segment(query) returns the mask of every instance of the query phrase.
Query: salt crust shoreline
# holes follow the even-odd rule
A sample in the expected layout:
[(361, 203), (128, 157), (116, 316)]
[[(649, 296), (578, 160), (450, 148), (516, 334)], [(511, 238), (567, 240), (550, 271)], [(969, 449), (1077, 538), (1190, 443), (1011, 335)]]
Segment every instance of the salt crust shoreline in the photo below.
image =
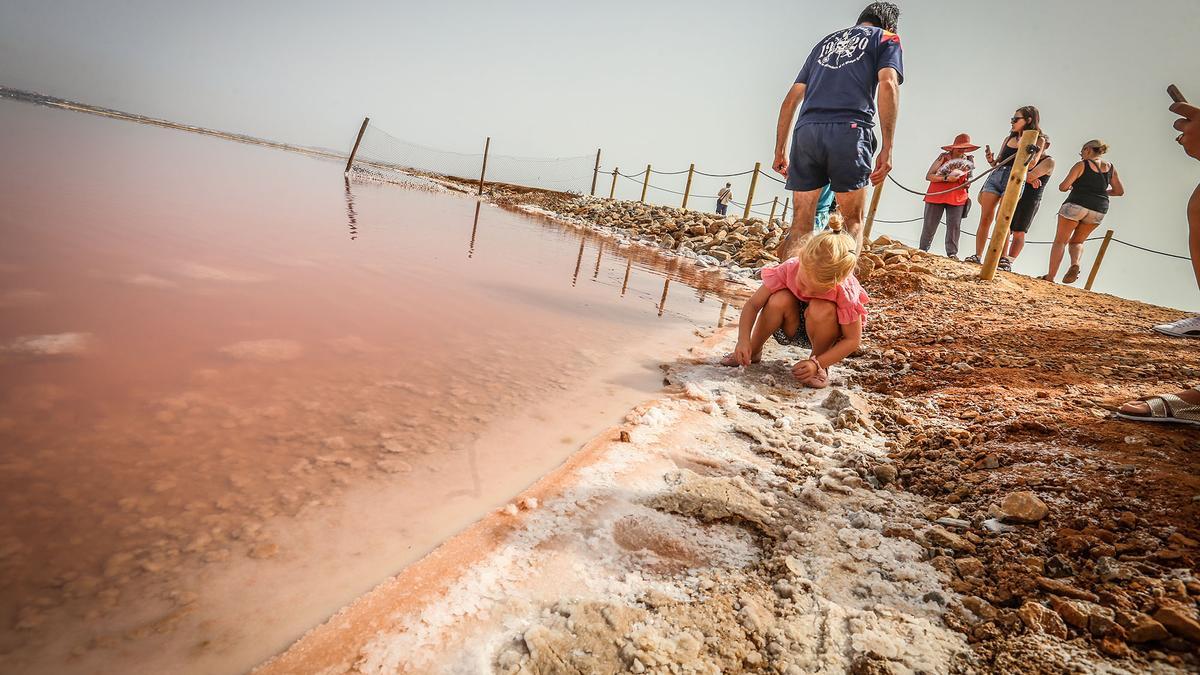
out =
[(870, 468), (887, 462), (883, 439), (872, 430), (864, 400), (841, 389), (817, 391), (795, 388), (788, 369), (802, 354), (787, 347), (768, 354), (769, 360), (745, 370), (711, 365), (731, 340), (723, 331), (668, 368), (669, 394), (632, 412), (626, 425), (603, 435), (565, 466), (518, 497), (514, 504), (539, 505), (512, 515), (501, 509), (443, 547), (474, 552), (459, 568), (440, 551), (376, 589), (256, 672), (645, 672), (840, 672), (879, 659), (898, 672), (958, 672), (970, 669), (970, 651), (961, 635), (943, 626), (940, 614), (957, 599), (941, 585), (939, 574), (925, 562), (913, 528), (925, 526), (919, 498), (882, 485)]

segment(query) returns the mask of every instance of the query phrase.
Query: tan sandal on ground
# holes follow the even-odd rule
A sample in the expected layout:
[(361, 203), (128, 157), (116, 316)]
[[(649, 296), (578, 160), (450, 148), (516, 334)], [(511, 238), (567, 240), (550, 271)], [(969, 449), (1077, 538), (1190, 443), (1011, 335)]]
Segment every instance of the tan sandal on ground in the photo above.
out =
[(1080, 266), (1072, 264), (1068, 269), (1062, 280), (1064, 284), (1071, 284), (1078, 280), (1080, 273)]
[[(1127, 420), (1147, 422), (1184, 424), (1196, 426), (1200, 426), (1200, 404), (1195, 404), (1185, 401), (1175, 394), (1164, 394), (1162, 395), (1144, 397), (1136, 400), (1146, 403), (1150, 411), (1149, 415), (1143, 415), (1118, 411), (1114, 414), (1119, 418)], [(1192, 388), (1200, 391), (1200, 386)]]

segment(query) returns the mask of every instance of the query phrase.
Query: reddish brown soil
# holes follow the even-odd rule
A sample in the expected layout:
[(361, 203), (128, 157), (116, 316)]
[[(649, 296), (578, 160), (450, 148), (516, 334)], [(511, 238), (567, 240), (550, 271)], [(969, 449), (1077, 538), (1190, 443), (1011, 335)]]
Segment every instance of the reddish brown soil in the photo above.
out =
[[(1200, 342), (1162, 336), (1149, 327), (1179, 318), (1180, 312), (1006, 273), (991, 282), (979, 281), (977, 266), (907, 251), (865, 277), (864, 284), (873, 297), (865, 351), (850, 362), (861, 371), (858, 383), (882, 396), (876, 416), (892, 439), (902, 486), (934, 502), (928, 516), (935, 520), (955, 508), (972, 526), (956, 531), (977, 546), (973, 556), (957, 552), (941, 561), (957, 591), (982, 600), (983, 621), (964, 613), (962, 626), (984, 655), (1003, 653), (1006, 640), (1032, 629), (1015, 612), (1028, 600), (1059, 607), (1064, 593), (1113, 610), (1117, 626), (1092, 624), (1087, 631), (1067, 625), (1068, 637), (1083, 636), (1106, 656), (1161, 659), (1189, 669), (1197, 668), (1200, 641), (1186, 639), (1187, 626), (1154, 640), (1138, 641), (1158, 633), (1144, 621), (1166, 607), (1196, 619), (1200, 582), (1196, 582), (1200, 534), (1200, 428), (1118, 420), (1110, 415), (1123, 402), (1142, 395), (1172, 392), (1200, 383)], [(999, 536), (980, 527), (994, 505), (1013, 491), (1031, 491), (1049, 507), (1048, 517)], [(1112, 558), (1126, 570), (1130, 578), (1102, 581), (1096, 567), (1102, 558)], [(982, 562), (982, 574), (961, 563), (964, 556)], [(886, 243), (878, 252), (903, 248)]]

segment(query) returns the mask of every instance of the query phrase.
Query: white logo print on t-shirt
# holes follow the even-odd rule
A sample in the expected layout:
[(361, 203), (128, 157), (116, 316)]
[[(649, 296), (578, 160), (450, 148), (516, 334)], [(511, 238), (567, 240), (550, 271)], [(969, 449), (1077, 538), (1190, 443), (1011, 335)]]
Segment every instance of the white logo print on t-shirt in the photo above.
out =
[(846, 30), (835, 36), (831, 36), (821, 47), (818, 62), (821, 66), (832, 69), (837, 69), (860, 60), (866, 52), (870, 37), (869, 32), (853, 28)]

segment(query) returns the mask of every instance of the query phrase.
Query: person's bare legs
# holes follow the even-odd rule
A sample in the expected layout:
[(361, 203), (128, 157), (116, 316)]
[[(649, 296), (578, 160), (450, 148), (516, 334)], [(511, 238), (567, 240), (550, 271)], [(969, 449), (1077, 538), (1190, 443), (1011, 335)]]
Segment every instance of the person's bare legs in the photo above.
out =
[(841, 337), (841, 330), (837, 320), (836, 309), (836, 304), (832, 301), (813, 299), (809, 303), (805, 311), (805, 322), (807, 334), (812, 345), (812, 355), (819, 355), (829, 350)]
[(1076, 229), (1068, 244), (1068, 251), (1072, 265), (1079, 265), (1081, 260), (1084, 243), (1091, 234), (1098, 226), (1098, 224), (1093, 224), (1081, 223)]
[(1015, 261), (1022, 251), (1025, 244), (1025, 239), (1026, 233), (1022, 232), (1012, 232), (1011, 235), (1012, 239), (1009, 248), (1008, 256), (1011, 260)]
[(856, 244), (856, 251), (861, 251), (863, 246), (864, 209), (866, 199), (867, 189), (864, 187), (857, 190), (843, 193), (835, 193), (835, 198), (837, 202), (839, 211), (843, 218), (843, 224), (847, 233), (854, 237)]
[(981, 192), (979, 196), (980, 216), (975, 245), (976, 250), (975, 255), (982, 260), (998, 204), (1001, 196), (991, 192)]
[[(787, 335), (794, 335), (799, 328), (800, 316), (800, 303), (788, 289), (781, 289), (771, 295), (756, 319), (751, 336), (751, 363), (760, 362), (763, 348), (768, 339), (770, 339), (775, 331), (782, 327)], [(730, 353), (721, 360), (721, 365), (732, 366), (739, 365)]]
[(793, 191), (793, 220), (787, 235), (777, 248), (776, 255), (781, 260), (785, 260), (795, 255), (803, 241), (812, 235), (817, 206), (822, 188), (810, 191)]
[(1049, 268), (1046, 277), (1053, 281), (1057, 278), (1057, 274), (1069, 240), (1072, 238), (1072, 234), (1079, 225), (1079, 222), (1059, 216), (1058, 221), (1058, 227), (1050, 254)]
[[(1189, 248), (1191, 255), (1191, 262), (1198, 287), (1200, 287), (1200, 185), (1198, 185), (1190, 198), (1187, 209), (1187, 214), (1189, 225)], [(1143, 400), (1127, 402), (1118, 409), (1124, 413), (1139, 416), (1149, 416), (1151, 412), (1149, 406)], [(1187, 403), (1200, 405), (1200, 391), (1193, 388), (1182, 391), (1175, 394)]]

